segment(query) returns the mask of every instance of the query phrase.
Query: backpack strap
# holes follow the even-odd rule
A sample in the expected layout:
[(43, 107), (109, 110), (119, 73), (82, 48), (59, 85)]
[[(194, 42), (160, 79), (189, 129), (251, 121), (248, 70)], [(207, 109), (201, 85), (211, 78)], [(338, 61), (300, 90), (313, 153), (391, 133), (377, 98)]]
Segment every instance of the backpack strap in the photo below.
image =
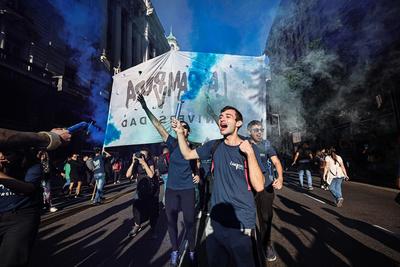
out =
[(211, 151), (211, 161), (212, 163), (211, 168), (211, 172), (213, 175), (214, 165), (214, 156), (215, 152), (218, 147), (224, 140), (223, 138), (216, 140), (212, 146)]
[[(211, 151), (211, 158), (212, 162), (211, 169), (211, 173), (213, 176), (214, 166), (214, 157), (213, 159), (216, 150), (220, 144), (225, 140), (223, 138), (221, 139), (216, 140), (212, 146)], [(248, 167), (247, 160), (243, 155), (244, 161), (244, 171), (247, 185), (248, 189), (248, 191), (251, 191), (251, 187), (249, 182), (248, 171)]]
[(248, 175), (248, 166), (246, 158), (244, 156), (244, 169), (246, 181), (248, 187), (248, 191), (251, 191), (251, 188)]

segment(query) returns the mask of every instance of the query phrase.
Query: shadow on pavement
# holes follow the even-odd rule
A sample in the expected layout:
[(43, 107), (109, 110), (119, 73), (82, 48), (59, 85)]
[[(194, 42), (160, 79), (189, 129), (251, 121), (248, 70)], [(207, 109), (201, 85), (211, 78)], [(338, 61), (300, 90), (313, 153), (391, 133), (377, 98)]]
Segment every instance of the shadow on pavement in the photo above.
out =
[(110, 228), (109, 226), (118, 221), (117, 214), (122, 211), (131, 207), (131, 200), (124, 203), (110, 207), (92, 217), (79, 221), (58, 233), (53, 233), (66, 225), (51, 226), (39, 232), (39, 239), (36, 244), (40, 244), (40, 249), (38, 245), (33, 250), (30, 266), (127, 266), (163, 266), (169, 261), (169, 253), (162, 254), (158, 253), (161, 244), (167, 232), (165, 213), (161, 212), (157, 228), (158, 238), (151, 240), (149, 231), (144, 230), (133, 239), (128, 237), (128, 234), (131, 229), (133, 222), (132, 217), (125, 219), (119, 227)]
[[(278, 244), (274, 244), (276, 251), (283, 262), (288, 266), (346, 266), (350, 264), (352, 266), (398, 266), (398, 264), (390, 258), (360, 242), (338, 228), (332, 223), (309, 211), (309, 207), (300, 204), (280, 195), (277, 195), (281, 202), (288, 208), (294, 211), (294, 213), (287, 212), (281, 209), (275, 209), (275, 214), (282, 220), (298, 228), (303, 234), (303, 238), (311, 239), (306, 236), (312, 234), (311, 245), (306, 246), (299, 236), (291, 230), (284, 227), (279, 228), (274, 225), (275, 230), (281, 233), (298, 251), (297, 256), (293, 259), (288, 251), (283, 247)], [(367, 234), (373, 238), (377, 238), (377, 236), (367, 232)], [(391, 245), (395, 245), (390, 241)]]

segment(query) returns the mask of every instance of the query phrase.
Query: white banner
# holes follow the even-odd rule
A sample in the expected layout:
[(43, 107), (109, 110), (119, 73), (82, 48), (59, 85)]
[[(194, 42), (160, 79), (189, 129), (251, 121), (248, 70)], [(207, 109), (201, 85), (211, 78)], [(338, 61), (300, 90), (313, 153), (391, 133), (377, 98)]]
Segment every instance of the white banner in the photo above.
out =
[(252, 120), (260, 120), (265, 122), (266, 114), (266, 69), (263, 57), (252, 57), (217, 54), (171, 51), (124, 71), (114, 76), (106, 134), (104, 143), (105, 147), (155, 143), (162, 142), (162, 140), (137, 100), (137, 95), (142, 92), (150, 110), (161, 122), (168, 132), (175, 134), (170, 125), (170, 118), (174, 116), (178, 100), (183, 100), (182, 109), (180, 119), (185, 121), (191, 126), (190, 141), (200, 143), (210, 139), (221, 138), (217, 125), (210, 115), (211, 110), (218, 116), (221, 108), (228, 105), (233, 106), (239, 110), (244, 115), (244, 125), (241, 129), (241, 134), (246, 135), (246, 124)]

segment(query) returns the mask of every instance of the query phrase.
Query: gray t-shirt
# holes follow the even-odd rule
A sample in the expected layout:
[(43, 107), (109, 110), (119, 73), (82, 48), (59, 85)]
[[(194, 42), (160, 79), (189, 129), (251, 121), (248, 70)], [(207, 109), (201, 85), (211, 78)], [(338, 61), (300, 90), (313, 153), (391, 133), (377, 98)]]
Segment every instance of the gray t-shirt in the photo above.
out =
[[(211, 198), (211, 219), (216, 221), (222, 225), (229, 228), (247, 228), (254, 229), (256, 221), (256, 212), (253, 194), (250, 185), (249, 177), (245, 173), (247, 171), (247, 160), (245, 163), (245, 157), (240, 151), (239, 146), (229, 146), (223, 142), (218, 145), (215, 151), (213, 158), (214, 164), (214, 181), (213, 190)], [(211, 156), (213, 145), (217, 140), (212, 140), (195, 149), (201, 160), (209, 159)], [(253, 145), (256, 157), (263, 173), (265, 174), (265, 169), (261, 163), (260, 154), (256, 146)]]

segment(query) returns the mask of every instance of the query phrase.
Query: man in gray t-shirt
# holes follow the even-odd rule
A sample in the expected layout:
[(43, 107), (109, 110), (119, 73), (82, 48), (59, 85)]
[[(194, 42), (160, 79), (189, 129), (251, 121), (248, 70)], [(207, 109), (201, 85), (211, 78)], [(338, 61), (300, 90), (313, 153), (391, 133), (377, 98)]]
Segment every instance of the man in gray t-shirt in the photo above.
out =
[[(261, 161), (267, 172), (264, 186), (264, 190), (255, 194), (255, 199), (260, 228), (261, 238), (261, 242), (266, 262), (267, 261), (272, 261), (276, 260), (276, 255), (271, 243), (271, 232), (273, 213), (273, 208), (272, 206), (274, 198), (274, 189), (281, 189), (283, 184), (283, 172), (281, 163), (274, 148), (273, 148), (268, 140), (263, 140), (263, 135), (264, 129), (261, 122), (256, 120), (252, 120), (247, 127), (251, 142), (255, 144), (260, 152)], [(275, 167), (278, 176), (275, 179), (274, 168)]]
[[(227, 266), (230, 262), (239, 267), (248, 267), (255, 266), (253, 257), (252, 244), (250, 235), (255, 226), (255, 209), (252, 197), (252, 190), (258, 192), (263, 191), (265, 179), (263, 169), (260, 165), (261, 161), (257, 149), (247, 140), (243, 140), (237, 133), (243, 122), (242, 114), (234, 107), (227, 106), (220, 111), (218, 123), (220, 134), (225, 138), (218, 140), (212, 140), (194, 150), (190, 149), (185, 139), (184, 129), (178, 120), (172, 120), (171, 126), (176, 131), (181, 152), (185, 160), (213, 158), (214, 164), (214, 184), (212, 196), (212, 208), (210, 218), (210, 222), (207, 226), (208, 232), (206, 239), (208, 266)], [(217, 141), (218, 147), (213, 146)]]

